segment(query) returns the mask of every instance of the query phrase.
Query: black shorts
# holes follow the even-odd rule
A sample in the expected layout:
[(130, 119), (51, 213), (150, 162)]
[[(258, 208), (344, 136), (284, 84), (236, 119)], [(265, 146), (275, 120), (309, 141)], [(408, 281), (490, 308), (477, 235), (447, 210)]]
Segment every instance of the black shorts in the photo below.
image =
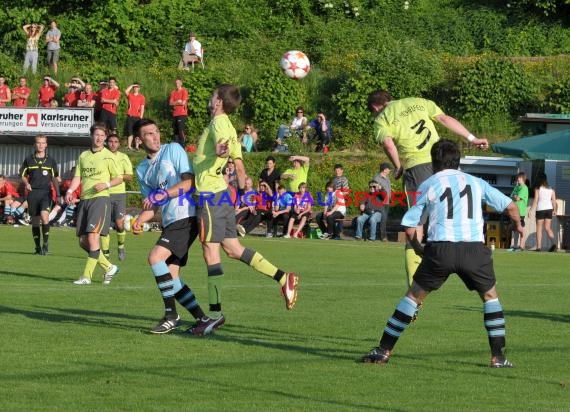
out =
[(99, 119), (98, 121), (105, 124), (109, 132), (110, 132), (117, 129), (117, 118), (116, 114), (114, 114), (104, 109), (102, 109), (100, 113)]
[(456, 273), (462, 280), (466, 287), (470, 290), (475, 290), (481, 294), (490, 290), (496, 282), (492, 259), (491, 252), (482, 242), (428, 242), (425, 247), (422, 261), (415, 273), (413, 279), (424, 290), (429, 292), (439, 289), (452, 273)]
[(553, 209), (549, 209), (547, 210), (537, 210), (535, 215), (537, 220), (552, 219), (553, 217)]
[(140, 117), (128, 116), (125, 125), (125, 131), (127, 136), (133, 136), (134, 132), (134, 125), (139, 119), (140, 121)]
[(51, 190), (34, 189), (29, 192), (27, 199), (28, 203), (28, 214), (33, 217), (40, 215), (42, 211), (50, 211), (53, 203), (51, 196)]
[(186, 265), (188, 258), (188, 251), (198, 234), (197, 217), (190, 217), (187, 219), (183, 219), (176, 221), (164, 228), (156, 244), (169, 250), (173, 254), (167, 260), (167, 264), (174, 264), (182, 267)]

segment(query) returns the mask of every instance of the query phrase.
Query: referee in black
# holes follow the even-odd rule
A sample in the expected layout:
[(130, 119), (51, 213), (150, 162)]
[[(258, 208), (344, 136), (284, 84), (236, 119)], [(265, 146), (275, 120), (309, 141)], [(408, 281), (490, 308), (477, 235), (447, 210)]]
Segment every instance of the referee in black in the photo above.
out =
[[(47, 155), (47, 136), (38, 134), (35, 138), (35, 149), (34, 153), (25, 158), (20, 169), (20, 174), (23, 182), (28, 192), (27, 200), (28, 204), (28, 212), (31, 217), (32, 231), (33, 237), (35, 244), (35, 255), (47, 255), (49, 251), (49, 213), (53, 205), (52, 194), (52, 188), (55, 192), (56, 198), (59, 197), (59, 185), (57, 180), (58, 174), (56, 161)], [(40, 232), (41, 232), (43, 243), (42, 247), (40, 247)]]

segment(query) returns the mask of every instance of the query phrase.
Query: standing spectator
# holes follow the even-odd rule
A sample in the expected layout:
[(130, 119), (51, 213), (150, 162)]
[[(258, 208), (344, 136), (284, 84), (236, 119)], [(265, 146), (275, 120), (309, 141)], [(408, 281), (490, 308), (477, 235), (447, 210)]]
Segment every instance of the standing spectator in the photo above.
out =
[(86, 83), (84, 87), (84, 90), (80, 93), (79, 98), (77, 102), (77, 106), (80, 107), (94, 107), (96, 103), (96, 93), (92, 91), (92, 86), (90, 83)]
[(60, 46), (61, 31), (57, 28), (57, 24), (55, 20), (50, 21), (50, 30), (46, 33), (47, 51), (47, 61), (48, 65), (53, 71), (55, 76), (57, 76)]
[(333, 184), (333, 188), (335, 192), (340, 189), (349, 189), (349, 182), (347, 177), (343, 175), (343, 166), (340, 164), (335, 164), (334, 169), (335, 175), (331, 180)]
[(277, 196), (275, 201), (273, 204), (273, 210), (270, 218), (268, 222), (266, 237), (270, 238), (278, 236), (277, 235), (278, 224), (282, 224), (283, 228), (283, 236), (287, 235), (287, 230), (290, 213), (294, 203), (292, 194), (286, 191), (285, 187), (279, 184), (277, 191)]
[[(107, 140), (108, 148), (114, 157), (118, 172), (122, 177), (121, 183), (109, 189), (110, 201), (110, 221), (114, 223), (117, 234), (118, 258), (121, 261), (125, 260), (126, 256), (125, 246), (126, 234), (124, 219), (126, 214), (126, 187), (125, 182), (130, 182), (133, 178), (133, 167), (129, 158), (126, 154), (119, 151), (120, 145), (119, 137), (115, 134), (110, 134)], [(102, 252), (108, 259), (110, 254), (110, 235), (101, 235), (101, 244)]]
[(330, 121), (326, 119), (325, 114), (321, 111), (317, 113), (317, 117), (308, 123), (307, 127), (315, 130), (315, 135), (318, 140), (316, 151), (318, 152), (322, 151), (326, 153), (328, 152), (331, 136)]
[(182, 79), (178, 78), (175, 81), (175, 90), (172, 91), (170, 95), (169, 104), (173, 109), (173, 127), (174, 141), (180, 144), (184, 149), (186, 140), (186, 122), (188, 115), (188, 92), (183, 86)]
[[(298, 191), (294, 197), (294, 201), (292, 213), (290, 215), (286, 234), (282, 237), (287, 238), (297, 238), (302, 237), (301, 233), (302, 233), (306, 223), (310, 222), (312, 215), (312, 205), (313, 201), (310, 195), (306, 190), (306, 182), (301, 182)], [(295, 231), (293, 231), (295, 223), (299, 223)]]
[(58, 87), (59, 87), (59, 83), (52, 78), (47, 74), (43, 79), (43, 83), (40, 87), (38, 91), (38, 99), (36, 107), (50, 107), (50, 103), (55, 97), (55, 93)]
[(105, 124), (111, 134), (117, 134), (117, 108), (120, 101), (121, 93), (119, 89), (115, 78), (110, 76), (107, 87), (102, 89), (100, 93), (101, 111), (99, 121)]
[(374, 180), (370, 180), (369, 183), (369, 197), (363, 202), (359, 206), (361, 214), (356, 219), (356, 227), (355, 240), (362, 240), (364, 226), (367, 222), (369, 226), (369, 240), (375, 242), (378, 223), (380, 223), (384, 218), (382, 214), (382, 204), (384, 200), (383, 194), (379, 193), (382, 189), (381, 185)]
[(27, 86), (27, 78), (23, 76), (19, 78), (19, 86), (13, 89), (11, 98), (13, 102), (13, 107), (28, 107), (28, 101), (31, 91)]
[[(414, 275), (412, 283), (387, 322), (378, 346), (361, 358), (364, 363), (386, 364), (390, 360), (393, 349), (402, 334), (411, 323), (418, 307), (430, 293), (439, 289), (452, 273), (456, 273), (468, 289), (477, 291), (483, 303), (483, 319), (491, 352), (490, 366), (494, 368), (508, 368), (514, 365), (505, 357), (506, 333), (504, 313), (496, 288), (496, 280), (490, 251), (484, 244), (482, 209), (480, 205), (484, 201), (498, 211), (506, 211), (515, 223), (518, 231), (522, 234), (516, 205), (506, 196), (483, 180), (459, 171), (460, 153), (457, 143), (442, 139), (430, 148), (434, 175), (422, 183), (418, 189), (421, 193), (417, 202), (405, 214), (402, 221), (408, 239), (418, 254), (424, 258)], [(420, 243), (416, 228), (425, 211), (429, 212), (428, 242), (425, 247)]]
[(87, 252), (88, 256), (82, 277), (72, 283), (78, 285), (90, 285), (96, 265), (100, 266), (105, 272), (103, 284), (109, 284), (119, 269), (114, 265), (100, 252), (100, 236), (108, 234), (110, 223), (110, 202), (109, 189), (121, 183), (122, 177), (117, 168), (113, 155), (104, 147), (107, 136), (107, 126), (102, 123), (96, 123), (90, 128), (91, 140), (91, 148), (81, 153), (76, 164), (76, 170), (70, 186), (66, 193), (66, 203), (70, 204), (74, 203), (74, 192), (82, 184), (81, 199), (78, 208), (76, 233), (79, 238), (79, 246)]
[(332, 182), (328, 182), (326, 185), (326, 192), (328, 196), (326, 200), (327, 205), (324, 208), (323, 212), (321, 212), (316, 216), (316, 220), (322, 233), (320, 238), (325, 240), (329, 239), (340, 240), (340, 231), (336, 224), (336, 220), (343, 219), (346, 213), (346, 206), (345, 202), (337, 197), (337, 192), (334, 191), (334, 187)]
[(0, 75), (0, 107), (6, 107), (11, 101), (12, 100), (11, 95), (11, 91), (9, 87), (5, 83), (5, 77), (2, 75)]
[[(515, 203), (519, 209), (520, 221), (523, 232), (525, 227), (525, 218), (527, 210), (528, 198), (528, 188), (526, 185), (526, 174), (520, 171), (517, 175), (517, 182), (511, 194), (511, 198)], [(513, 229), (511, 235), (511, 246), (510, 251), (521, 251), (524, 249), (525, 241), (525, 236), (524, 231), (521, 237), (516, 230), (516, 228), (513, 221)]]
[(536, 226), (537, 246), (536, 251), (540, 252), (542, 249), (542, 233), (543, 227), (552, 243), (549, 252), (555, 252), (557, 247), (554, 235), (551, 227), (552, 217), (556, 215), (557, 204), (555, 190), (549, 186), (546, 174), (542, 173), (538, 179), (538, 184), (534, 191), (534, 198), (532, 208), (535, 212)]
[[(32, 219), (32, 232), (35, 245), (35, 255), (47, 255), (49, 252), (49, 235), (50, 231), (49, 218), (49, 213), (53, 206), (52, 193), (52, 186), (56, 191), (56, 200), (59, 195), (59, 183), (57, 180), (58, 174), (56, 161), (47, 155), (47, 136), (38, 134), (35, 138), (35, 152), (31, 155), (26, 157), (21, 165), (19, 173), (28, 193), (27, 201), (28, 203), (28, 212)], [(40, 248), (40, 224), (41, 226), (41, 235), (44, 245)]]
[(179, 69), (189, 70), (189, 65), (196, 62), (200, 62), (203, 56), (203, 52), (201, 44), (196, 38), (195, 33), (190, 33), (188, 42), (186, 44), (183, 52), (182, 57), (179, 63)]
[(296, 193), (301, 182), (307, 182), (308, 176), (310, 157), (294, 155), (289, 157), (289, 159), (292, 163), (292, 168), (287, 169), (281, 176), (280, 178), (287, 191), (292, 194)]
[(244, 128), (244, 132), (242, 132), (239, 138), (239, 141), (242, 147), (242, 151), (247, 152), (257, 151), (257, 145), (256, 147), (257, 139), (257, 132), (253, 128), (251, 124), (246, 124)]
[(241, 245), (236, 233), (234, 208), (227, 203), (227, 185), (219, 172), (224, 165), (227, 157), (231, 155), (235, 162), (240, 190), (244, 186), (246, 173), (236, 131), (228, 116), (236, 110), (241, 102), (241, 94), (235, 85), (225, 84), (217, 87), (212, 94), (209, 103), (211, 122), (200, 137), (194, 161), (197, 195), (207, 192), (213, 203), (206, 202), (198, 207), (199, 231), (203, 249), (203, 256), (207, 266), (210, 310), (210, 320), (190, 329), (189, 333), (196, 335), (208, 334), (225, 323), (225, 319), (222, 313), (222, 304), (221, 291), (223, 275), (220, 253), (220, 245), (230, 259), (237, 259), (278, 283), (284, 296), (287, 310), (293, 309), (297, 298), (298, 277), (293, 272), (285, 272), (275, 266), (256, 251)]
[[(433, 120), (437, 122), (479, 148), (485, 149), (489, 146), (487, 139), (478, 139), (465, 128), (459, 121), (443, 112), (433, 101), (415, 97), (393, 100), (389, 92), (378, 90), (369, 94), (367, 101), (369, 110), (375, 118), (374, 123), (374, 137), (382, 146), (395, 168), (394, 178), (398, 179), (404, 175), (404, 188), (408, 196), (408, 207), (412, 206), (418, 186), (425, 180), (432, 175), (432, 169), (430, 152), (431, 148), (439, 139)], [(407, 241), (405, 249), (405, 258), (408, 286), (412, 281), (412, 277), (421, 260)], [(420, 241), (423, 237), (423, 225), (427, 219), (427, 214), (419, 223), (417, 230)]]
[(70, 83), (66, 84), (68, 88), (67, 93), (64, 95), (63, 104), (64, 107), (78, 107), (79, 103), (79, 99), (81, 98), (81, 92), (85, 87), (85, 83), (78, 77), (73, 77)]
[[(144, 117), (145, 103), (145, 96), (140, 93), (140, 83), (135, 82), (126, 88), (125, 93), (127, 97), (128, 104), (126, 128), (127, 140), (127, 150), (133, 150), (132, 144), (133, 142), (133, 129), (135, 122)], [(135, 149), (139, 150), (138, 140), (135, 143)]]
[(103, 93), (108, 87), (108, 82), (106, 81), (100, 81), (98, 90), (95, 94), (94, 99), (95, 102), (93, 106), (94, 108), (94, 118), (96, 122), (99, 122), (101, 118), (102, 108), (102, 97)]
[(389, 176), (391, 172), (391, 167), (389, 163), (383, 162), (380, 167), (379, 173), (372, 179), (380, 185), (384, 194), (385, 204), (381, 208), (382, 218), (380, 222), (380, 237), (381, 241), (385, 242), (388, 240), (387, 235), (387, 224), (389, 213), (391, 198), (391, 184)]
[(266, 167), (261, 172), (259, 178), (260, 182), (266, 182), (274, 193), (276, 193), (279, 185), (281, 174), (279, 170), (275, 168), (275, 162), (276, 162), (274, 157), (270, 155), (266, 157), (265, 162)]
[(30, 66), (34, 75), (37, 70), (38, 58), (39, 40), (44, 30), (44, 25), (34, 23), (30, 24), (27, 24), (22, 27), (27, 36), (26, 49), (23, 66), (23, 70), (24, 74), (25, 74)]

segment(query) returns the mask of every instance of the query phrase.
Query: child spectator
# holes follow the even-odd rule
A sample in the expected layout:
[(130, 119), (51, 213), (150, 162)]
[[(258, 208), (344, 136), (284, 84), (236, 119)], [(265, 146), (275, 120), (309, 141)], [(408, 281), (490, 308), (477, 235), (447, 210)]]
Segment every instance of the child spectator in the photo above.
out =
[[(306, 182), (299, 183), (299, 191), (295, 194), (293, 204), (293, 209), (290, 215), (287, 231), (283, 238), (289, 238), (291, 237), (296, 238), (303, 237), (303, 230), (305, 226), (312, 218), (312, 205), (313, 201), (310, 195), (306, 190)], [(293, 232), (295, 223), (299, 224)]]
[(283, 236), (287, 228), (289, 217), (293, 202), (293, 198), (290, 193), (286, 192), (285, 187), (280, 185), (278, 188), (278, 195), (276, 200), (273, 205), (273, 211), (269, 220), (266, 236), (267, 238), (277, 236), (277, 229), (279, 224), (283, 224)]

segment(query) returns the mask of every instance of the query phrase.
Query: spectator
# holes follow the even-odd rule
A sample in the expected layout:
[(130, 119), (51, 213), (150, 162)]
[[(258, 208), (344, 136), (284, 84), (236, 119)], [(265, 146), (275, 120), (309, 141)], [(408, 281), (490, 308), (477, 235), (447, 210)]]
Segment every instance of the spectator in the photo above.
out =
[(257, 132), (253, 128), (251, 124), (246, 124), (244, 128), (244, 132), (240, 135), (239, 140), (242, 147), (242, 151), (248, 152), (257, 151), (257, 145), (256, 147), (257, 139)]
[(246, 177), (243, 192), (238, 201), (235, 208), (236, 218), (236, 228), (238, 233), (243, 237), (253, 229), (259, 222), (253, 226), (252, 220), (256, 221), (257, 212), (256, 207), (257, 197), (257, 193), (254, 189), (253, 185), (253, 181), (250, 177)]
[(335, 164), (334, 169), (335, 175), (331, 180), (333, 184), (333, 187), (335, 192), (340, 189), (349, 189), (349, 184), (348, 179), (347, 177), (343, 175), (343, 166), (340, 164)]
[(101, 102), (103, 92), (108, 88), (108, 82), (106, 81), (100, 81), (99, 84), (99, 88), (94, 97), (94, 118), (96, 122), (99, 122), (101, 117), (102, 105), (102, 100)]
[[(126, 88), (125, 93), (127, 97), (128, 104), (126, 128), (127, 140), (127, 150), (133, 150), (132, 144), (133, 142), (133, 129), (135, 122), (144, 117), (145, 103), (145, 96), (140, 93), (140, 83), (135, 82)], [(139, 142), (135, 141), (135, 149), (139, 151)]]
[(285, 139), (290, 136), (293, 135), (301, 139), (303, 143), (307, 143), (307, 139), (306, 128), (308, 123), (307, 119), (304, 115), (304, 110), (302, 106), (298, 106), (296, 110), (296, 115), (291, 122), (290, 125), (280, 125), (278, 131), (277, 138), (276, 142), (278, 147), (285, 144)]
[(510, 251), (522, 251), (524, 248), (525, 242), (524, 238), (525, 218), (527, 210), (528, 196), (528, 188), (526, 185), (526, 174), (520, 171), (517, 175), (517, 182), (511, 194), (511, 198), (518, 208), (520, 217), (520, 225), (523, 229), (523, 233), (521, 236), (516, 229), (515, 221), (513, 223), (513, 227), (511, 235), (511, 246)]
[(117, 134), (117, 108), (120, 101), (121, 93), (119, 89), (115, 78), (110, 76), (107, 87), (102, 89), (100, 93), (101, 111), (99, 121), (104, 124), (105, 124), (110, 134)]
[(48, 65), (53, 71), (55, 76), (57, 75), (58, 69), (59, 54), (60, 50), (60, 45), (61, 31), (57, 28), (57, 24), (55, 20), (50, 21), (50, 30), (46, 33), (47, 51), (47, 61)]
[(261, 182), (266, 182), (273, 192), (276, 193), (279, 185), (281, 174), (279, 170), (275, 168), (275, 158), (272, 156), (268, 156), (265, 160), (266, 164), (266, 168), (261, 171), (259, 178)]
[(536, 251), (540, 252), (542, 249), (542, 230), (544, 229), (553, 244), (549, 247), (549, 252), (555, 252), (557, 248), (553, 232), (551, 226), (552, 217), (556, 215), (557, 204), (555, 190), (549, 186), (546, 175), (543, 173), (539, 176), (537, 188), (534, 191), (534, 199), (532, 208), (535, 212), (536, 222), (536, 226), (537, 246)]
[(59, 107), (59, 103), (58, 103), (57, 99), (54, 98), (50, 100), (49, 104), (49, 108), (57, 108)]
[(3, 206), (3, 214), (1, 217), (3, 223), (14, 224), (14, 218), (24, 219), (23, 214), (25, 210), (21, 205), (23, 200), (18, 192), (14, 187), (11, 182), (8, 181), (3, 174), (0, 174), (0, 206)]
[(78, 103), (77, 101), (77, 106), (80, 107), (94, 107), (96, 104), (97, 99), (96, 98), (96, 93), (92, 91), (92, 86), (90, 83), (86, 83), (84, 87), (84, 90), (80, 93)]
[(363, 202), (359, 206), (361, 214), (356, 219), (356, 227), (355, 240), (362, 240), (364, 226), (367, 222), (369, 226), (369, 241), (375, 241), (376, 239), (377, 225), (383, 220), (382, 209), (382, 205), (385, 200), (383, 194), (379, 192), (382, 190), (381, 185), (374, 180), (370, 180), (369, 183), (369, 197)]
[[(302, 234), (306, 224), (312, 219), (312, 205), (313, 201), (310, 195), (306, 190), (306, 182), (301, 182), (298, 191), (294, 196), (293, 209), (290, 215), (286, 234), (282, 237), (287, 238), (291, 237), (294, 238), (304, 237)], [(298, 223), (297, 228), (293, 231), (295, 223)]]
[(387, 241), (387, 224), (389, 212), (391, 195), (391, 184), (390, 180), (389, 175), (391, 171), (391, 167), (389, 163), (384, 162), (380, 166), (379, 173), (372, 179), (381, 185), (382, 190), (385, 194), (385, 198), (386, 200), (384, 206), (381, 207), (382, 218), (380, 222), (380, 238), (383, 242)]
[(307, 182), (308, 178), (308, 175), (310, 158), (305, 156), (299, 156), (295, 155), (289, 157), (293, 167), (286, 170), (281, 176), (282, 183), (286, 188), (287, 192), (296, 193), (301, 182)]
[(38, 58), (38, 54), (39, 40), (44, 30), (44, 25), (33, 23), (31, 24), (27, 24), (22, 27), (27, 36), (26, 49), (23, 66), (23, 70), (24, 74), (25, 74), (30, 66), (34, 75), (37, 70)]
[(81, 90), (85, 88), (85, 83), (81, 79), (77, 77), (73, 77), (70, 83), (67, 84), (68, 90), (64, 97), (63, 102), (63, 106), (68, 107), (78, 107), (81, 96)]
[(317, 214), (316, 219), (322, 233), (320, 238), (325, 240), (327, 239), (340, 240), (340, 231), (336, 224), (336, 220), (343, 219), (346, 213), (346, 206), (344, 202), (338, 199), (337, 194), (334, 190), (333, 182), (328, 182), (326, 185), (326, 190), (328, 197), (326, 200), (327, 205), (325, 206), (324, 211)]
[(286, 232), (293, 201), (293, 197), (291, 193), (287, 192), (284, 186), (280, 185), (278, 187), (278, 195), (276, 200), (273, 205), (273, 210), (270, 218), (268, 222), (266, 237), (273, 237), (277, 235), (278, 224), (283, 224), (283, 231), (282, 236), (286, 236)]
[(235, 168), (235, 164), (233, 158), (228, 158), (223, 174), (225, 181), (228, 186), (234, 193), (237, 192), (238, 186), (237, 172)]
[(11, 96), (11, 91), (9, 87), (5, 83), (5, 77), (1, 75), (0, 76), (0, 107), (5, 107), (10, 103), (12, 99)]
[(321, 111), (322, 112), (318, 112), (317, 117), (306, 126), (315, 130), (315, 135), (318, 141), (316, 148), (317, 153), (318, 152), (322, 151), (326, 153), (328, 151), (331, 138), (330, 121), (326, 119), (325, 114)]
[(27, 78), (23, 76), (19, 78), (19, 86), (13, 89), (11, 97), (13, 102), (13, 107), (27, 107), (29, 98), (31, 91), (27, 86)]
[(195, 33), (190, 33), (188, 42), (186, 44), (182, 54), (182, 57), (179, 63), (179, 69), (189, 70), (189, 65), (196, 62), (200, 62), (203, 56), (203, 52), (201, 44), (196, 38)]
[(55, 98), (55, 93), (58, 87), (59, 87), (59, 83), (53, 79), (49, 75), (45, 75), (43, 79), (43, 83), (40, 87), (38, 91), (38, 99), (36, 107), (50, 107), (50, 101)]
[(170, 95), (169, 104), (173, 109), (173, 127), (174, 141), (179, 143), (184, 149), (186, 138), (186, 120), (188, 116), (188, 92), (183, 86), (182, 79), (178, 78), (175, 81), (175, 90), (172, 91)]

